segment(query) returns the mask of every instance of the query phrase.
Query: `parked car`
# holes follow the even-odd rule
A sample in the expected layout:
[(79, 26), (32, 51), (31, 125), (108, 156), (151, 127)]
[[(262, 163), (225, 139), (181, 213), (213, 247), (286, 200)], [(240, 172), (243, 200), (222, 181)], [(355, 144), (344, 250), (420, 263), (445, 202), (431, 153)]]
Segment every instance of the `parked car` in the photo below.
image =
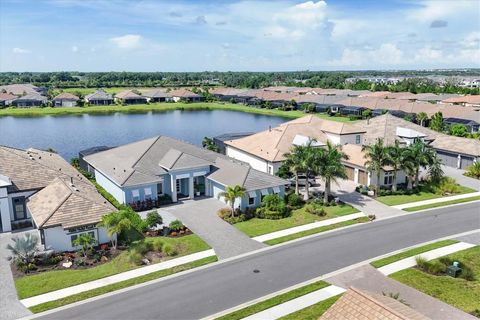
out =
[[(306, 186), (306, 180), (307, 180), (305, 175), (299, 175), (298, 180), (299, 186), (303, 186), (302, 187)], [(308, 180), (308, 184), (310, 188), (311, 187), (313, 186), (315, 181), (315, 177), (314, 176), (310, 176)], [(289, 179), (289, 180), (292, 186), (295, 186), (296, 182), (295, 177), (293, 177)]]

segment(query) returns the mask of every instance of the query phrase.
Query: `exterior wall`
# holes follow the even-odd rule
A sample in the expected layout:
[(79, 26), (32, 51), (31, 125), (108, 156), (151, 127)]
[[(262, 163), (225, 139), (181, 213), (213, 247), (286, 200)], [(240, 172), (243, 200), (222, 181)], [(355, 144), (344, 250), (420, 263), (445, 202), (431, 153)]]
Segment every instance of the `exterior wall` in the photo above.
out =
[(97, 99), (91, 100), (87, 100), (86, 98), (86, 102), (92, 105), (109, 105), (114, 103), (113, 99), (111, 100), (95, 100)]
[[(262, 197), (261, 190), (263, 190), (264, 189), (259, 189), (254, 191), (246, 192), (246, 196), (240, 199), (237, 199), (236, 204), (235, 202), (236, 207), (239, 206), (241, 210), (245, 210), (247, 208), (255, 208), (260, 206)], [(282, 199), (285, 195), (285, 186), (281, 185), (283, 186), (279, 186), (280, 192), (278, 193)], [(254, 192), (256, 196), (253, 198), (255, 198), (254, 203), (250, 205), (249, 203), (249, 199), (250, 195), (251, 192)], [(273, 194), (274, 192), (273, 188), (264, 188), (268, 190), (268, 194)]]
[(0, 232), (6, 232), (11, 231), (11, 227), (10, 210), (9, 201), (7, 193), (7, 189), (5, 186), (4, 188), (0, 188), (0, 220), (1, 218), (0, 225), (1, 225)]
[(108, 192), (118, 201), (123, 204), (125, 204), (125, 194), (123, 190), (117, 185), (112, 181), (105, 176), (104, 174), (99, 171), (95, 169), (95, 179), (97, 183), (101, 186)]
[(77, 105), (77, 102), (73, 100), (55, 100), (54, 103), (55, 107), (73, 107)]
[[(142, 201), (146, 200), (146, 194), (145, 189), (151, 188), (151, 199), (156, 199), (157, 197), (157, 184), (155, 183), (153, 184), (149, 184), (134, 186), (124, 187), (123, 190), (125, 197), (125, 201), (127, 204), (132, 203), (136, 201)], [(139, 198), (134, 200), (133, 193), (134, 190), (137, 190), (139, 194)]]
[[(330, 133), (326, 133), (328, 140), (337, 145), (351, 144), (361, 144), (363, 141), (363, 134), (356, 134), (341, 135)], [(360, 142), (358, 143), (356, 139), (358, 135), (360, 136)]]
[[(398, 184), (405, 183), (406, 176), (405, 172), (401, 171), (397, 171), (397, 176), (396, 183)], [(376, 173), (369, 173), (369, 181), (368, 185), (375, 185), (376, 183)], [(386, 172), (382, 171), (380, 177), (380, 186), (392, 186), (390, 185), (385, 185), (384, 182), (385, 173)]]
[(334, 144), (337, 145), (341, 144), (341, 140), (340, 135), (335, 134), (326, 132), (326, 135), (328, 140)]
[[(25, 192), (20, 192), (8, 194), (8, 201), (11, 221), (14, 222), (15, 220), (13, 206), (13, 198), (21, 197), (25, 197), (25, 199), (26, 199), (35, 193), (37, 191), (27, 191)], [(26, 219), (22, 219), (17, 221), (22, 221), (26, 220), (31, 219), (31, 216), (28, 210), (25, 207), (26, 213)]]
[(267, 161), (244, 152), (240, 150), (227, 145), (226, 148), (226, 155), (232, 158), (248, 163), (253, 168), (262, 172), (268, 173), (268, 168)]
[(68, 230), (65, 230), (60, 226), (55, 227), (43, 229), (44, 237), (44, 245), (46, 249), (50, 248), (56, 251), (74, 251), (78, 249), (78, 247), (73, 247), (71, 243), (71, 236), (89, 232), (93, 231), (98, 244), (108, 243), (110, 240), (105, 229), (103, 228), (95, 228), (83, 231), (73, 233), (69, 233)]

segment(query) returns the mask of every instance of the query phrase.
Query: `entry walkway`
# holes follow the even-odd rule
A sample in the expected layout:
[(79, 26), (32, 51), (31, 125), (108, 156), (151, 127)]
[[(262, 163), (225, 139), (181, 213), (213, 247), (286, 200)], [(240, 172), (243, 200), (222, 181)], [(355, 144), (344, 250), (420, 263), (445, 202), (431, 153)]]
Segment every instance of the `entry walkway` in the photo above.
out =
[(159, 210), (160, 215), (166, 211), (181, 221), (196, 234), (209, 244), (215, 251), (219, 259), (224, 259), (265, 247), (266, 245), (252, 239), (228, 223), (224, 221), (217, 215), (217, 211), (221, 208), (227, 207), (225, 204), (214, 198), (205, 198), (198, 200), (190, 200), (186, 201), (182, 204), (176, 204)]

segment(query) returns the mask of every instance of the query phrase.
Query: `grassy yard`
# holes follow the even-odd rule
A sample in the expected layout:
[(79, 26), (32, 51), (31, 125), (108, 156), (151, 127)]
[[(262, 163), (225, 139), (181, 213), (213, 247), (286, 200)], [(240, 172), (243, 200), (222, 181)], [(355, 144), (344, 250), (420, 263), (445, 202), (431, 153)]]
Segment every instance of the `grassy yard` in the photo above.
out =
[[(134, 269), (139, 267), (129, 262), (127, 255), (128, 251), (124, 251), (110, 262), (94, 267), (86, 269), (76, 269), (60, 270), (50, 271), (28, 276), (28, 275), (15, 280), (18, 295), (20, 299), (23, 299), (52, 291), (72, 286), (91, 281)], [(210, 248), (201, 238), (195, 235), (187, 235), (187, 236), (176, 238), (162, 238), (168, 243), (177, 248), (179, 253), (176, 257), (206, 250)], [(144, 241), (152, 241), (154, 238), (148, 238)]]
[(348, 205), (341, 205), (337, 206), (325, 207), (327, 215), (322, 217), (306, 212), (305, 207), (293, 211), (290, 217), (277, 220), (264, 219), (254, 218), (247, 221), (241, 222), (233, 225), (238, 229), (246, 234), (250, 237), (253, 237), (269, 233), (310, 223), (346, 215), (358, 212), (358, 210)]
[(52, 301), (31, 307), (30, 309), (33, 313), (37, 313), (60, 307), (69, 304), (104, 294), (153, 280), (198, 267), (218, 261), (216, 256), (212, 256), (189, 263), (168, 269), (159, 271), (139, 277), (120, 282), (95, 289), (70, 296), (58, 300)]
[(477, 197), (472, 197), (461, 199), (454, 200), (442, 202), (431, 204), (419, 206), (408, 208), (402, 209), (405, 211), (412, 212), (427, 209), (445, 206), (455, 204), (457, 204), (480, 200), (480, 196), (475, 196)]
[(391, 275), (392, 278), (440, 300), (464, 311), (468, 313), (472, 313), (476, 310), (480, 316), (480, 246), (478, 246), (449, 255), (451, 259), (462, 262), (469, 266), (473, 270), (476, 279), (470, 282), (460, 278), (454, 278), (447, 276), (437, 276), (425, 273), (416, 268), (412, 268), (400, 271)]
[(280, 318), (279, 320), (316, 320), (328, 310), (342, 295), (338, 295), (333, 297), (332, 297), (306, 308), (290, 314)]
[[(446, 197), (443, 195), (432, 192), (426, 191), (420, 191), (419, 193), (410, 195), (396, 195), (380, 196), (375, 199), (389, 206), (398, 205), (408, 203)], [(468, 193), (475, 192), (475, 190), (464, 186), (459, 186), (459, 191), (456, 195), (460, 194), (464, 194)]]
[(266, 300), (231, 313), (218, 318), (215, 320), (235, 320), (244, 318), (275, 306), (299, 297), (312, 292), (317, 291), (330, 285), (323, 281), (319, 281), (312, 284), (287, 292)]
[(379, 268), (403, 259), (418, 255), (422, 253), (436, 249), (457, 243), (459, 242), (455, 240), (444, 240), (411, 249), (403, 252), (374, 261), (370, 263), (374, 268)]

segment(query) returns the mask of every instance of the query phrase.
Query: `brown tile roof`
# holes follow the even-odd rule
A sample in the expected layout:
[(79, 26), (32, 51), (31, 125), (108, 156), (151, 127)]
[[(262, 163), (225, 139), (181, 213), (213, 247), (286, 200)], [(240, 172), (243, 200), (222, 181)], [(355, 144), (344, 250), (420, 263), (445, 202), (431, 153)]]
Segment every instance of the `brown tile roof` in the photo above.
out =
[(0, 101), (4, 101), (16, 99), (18, 97), (14, 95), (9, 93), (0, 93)]
[(465, 95), (467, 96), (463, 96), (453, 97), (449, 98), (442, 101), (444, 103), (461, 103), (476, 104), (480, 104), (480, 95)]
[(351, 287), (319, 318), (322, 320), (338, 320), (345, 319), (352, 320), (356, 319), (375, 320), (428, 320), (429, 318), (417, 312), (417, 311), (394, 299), (389, 297), (365, 291)]
[(115, 98), (124, 99), (128, 99), (143, 98), (145, 98), (131, 90), (127, 90), (125, 91), (120, 92), (116, 94), (115, 93)]
[(189, 97), (199, 97), (201, 96), (189, 90), (182, 88), (180, 89), (178, 89), (170, 91), (168, 93), (169, 96), (176, 97), (184, 98)]
[(13, 94), (17, 96), (21, 96), (25, 94), (37, 93), (37, 90), (36, 92), (37, 87), (30, 84), (10, 84), (12, 85), (8, 85), (0, 86), (0, 92), (4, 90), (8, 93), (9, 93)]
[(60, 94), (53, 98), (53, 100), (72, 100), (76, 101), (79, 100), (79, 96), (78, 98), (77, 96), (67, 92), (64, 92)]
[(228, 96), (240, 94), (245, 92), (249, 90), (247, 89), (228, 88), (222, 87), (217, 87), (210, 90), (209, 89), (209, 93), (213, 94), (222, 95), (226, 95)]

